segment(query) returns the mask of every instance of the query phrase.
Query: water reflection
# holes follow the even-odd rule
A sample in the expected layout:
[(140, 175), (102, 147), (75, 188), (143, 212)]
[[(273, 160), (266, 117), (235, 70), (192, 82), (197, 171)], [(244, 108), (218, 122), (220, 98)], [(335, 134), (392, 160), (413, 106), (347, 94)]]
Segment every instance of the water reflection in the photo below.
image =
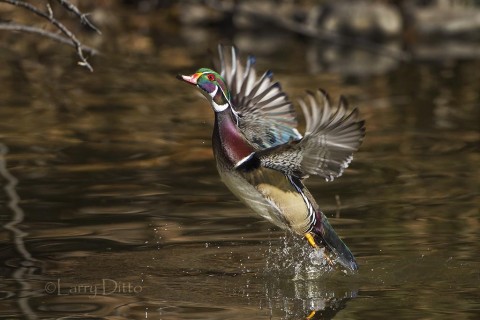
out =
[[(15, 301), (17, 305), (7, 307), (9, 316), (23, 316), (29, 320), (52, 316), (61, 317), (73, 314), (94, 314), (98, 317), (114, 313), (126, 318), (143, 316), (150, 317), (199, 313), (210, 319), (212, 314), (245, 313), (236, 306), (239, 300), (256, 307), (247, 310), (254, 318), (262, 313), (285, 318), (309, 316), (313, 319), (331, 318), (345, 306), (346, 301), (356, 295), (356, 290), (327, 286), (318, 277), (328, 277), (328, 266), (311, 264), (308, 278), (295, 280), (291, 277), (300, 275), (306, 261), (304, 256), (311, 254), (304, 245), (303, 240), (289, 236), (283, 239), (280, 246), (267, 238), (278, 238), (282, 233), (271, 233), (265, 224), (258, 224), (253, 217), (245, 218), (245, 210), (230, 211), (222, 221), (220, 210), (212, 220), (210, 210), (196, 213), (196, 224), (190, 226), (174, 215), (160, 219), (150, 216), (143, 222), (128, 221), (135, 216), (145, 214), (149, 209), (141, 210), (142, 204), (122, 206), (115, 203), (122, 199), (121, 192), (147, 200), (152, 196), (148, 193), (135, 194), (136, 184), (121, 184), (114, 188), (111, 184), (86, 185), (80, 203), (74, 195), (62, 200), (76, 203), (75, 211), (55, 222), (55, 215), (48, 219), (54, 228), (39, 223), (31, 233), (22, 232), (17, 226), (24, 223), (24, 210), (19, 207), (20, 198), (16, 191), (18, 180), (8, 171), (5, 159), (8, 149), (3, 146), (0, 161), (0, 173), (4, 179), (9, 208), (13, 213), (11, 221), (3, 226), (12, 233), (12, 240), (19, 257), (13, 257), (4, 246), (3, 255), (5, 264), (11, 271), (10, 275), (4, 274), (19, 284), (19, 289), (7, 281), (3, 301)], [(60, 190), (54, 186), (64, 181), (58, 179), (56, 183), (46, 190), (32, 184), (34, 194), (50, 201), (41, 203), (59, 211), (69, 211), (67, 202), (59, 202)], [(183, 295), (191, 290), (198, 291), (188, 296), (196, 302), (189, 306)], [(177, 307), (154, 303), (177, 300)], [(87, 171), (98, 172), (96, 167), (79, 170), (82, 175)], [(213, 309), (207, 305), (213, 299), (219, 307)], [(232, 299), (226, 303), (221, 297), (232, 294)], [(252, 225), (249, 236), (242, 225)], [(98, 199), (114, 200), (106, 206)], [(238, 236), (240, 230), (242, 239), (230, 241), (232, 236)], [(149, 303), (144, 304), (139, 301), (148, 296)], [(120, 212), (128, 218), (121, 223)], [(116, 223), (105, 223), (114, 216)], [(233, 227), (235, 216), (240, 225)], [(105, 258), (110, 267), (103, 269)], [(30, 239), (27, 251), (24, 241)], [(87, 204), (81, 203), (87, 199), (94, 199)], [(94, 217), (95, 224), (86, 223)], [(227, 207), (238, 207), (237, 202)]]
[(267, 282), (266, 296), (268, 307), (272, 312), (272, 316), (279, 316), (283, 319), (333, 319), (341, 310), (345, 308), (349, 300), (357, 296), (357, 291), (348, 291), (344, 292), (341, 288), (329, 289), (319, 281), (298, 281), (281, 284), (273, 282)]
[(282, 318), (289, 319), (331, 319), (344, 308), (350, 299), (357, 297), (359, 288), (358, 284), (354, 280), (357, 274), (352, 274), (340, 269), (334, 271), (323, 257), (323, 250), (313, 250), (305, 245), (302, 240), (289, 233), (286, 237), (282, 237), (280, 243), (271, 244), (268, 251), (265, 255), (266, 264), (264, 276), (266, 302), (272, 312), (283, 313)]
[[(72, 68), (67, 53), (52, 53), (53, 67), (43, 65), (48, 62), (16, 61), (10, 52), (0, 73), (5, 84), (0, 91), (0, 138), (4, 146), (0, 150), (1, 199), (0, 266), (0, 316), (7, 318), (103, 317), (165, 319), (304, 319), (346, 318), (359, 319), (463, 317), (469, 319), (480, 306), (479, 215), (479, 83), (479, 59), (429, 60), (428, 51), (421, 56), (428, 61), (390, 62), (367, 54), (317, 46), (286, 36), (253, 41), (248, 34), (236, 33), (233, 39), (260, 56), (258, 61), (267, 61), (294, 99), (305, 88), (325, 87), (336, 97), (342, 92), (367, 116), (368, 130), (364, 146), (343, 179), (327, 184), (319, 180), (309, 180), (309, 188), (357, 257), (361, 270), (352, 276), (314, 264), (304, 243), (256, 219), (220, 184), (210, 149), (211, 109), (173, 78), (181, 69), (191, 69), (209, 60), (205, 46), (214, 46), (218, 40), (214, 32), (205, 32), (206, 40), (194, 48), (178, 39), (162, 45), (148, 58), (131, 55), (97, 57), (94, 77)], [(80, 285), (102, 286), (104, 279), (143, 287), (141, 292), (118, 292), (94, 295), (80, 290)], [(47, 292), (47, 284), (60, 281), (62, 291)]]
[(28, 319), (35, 319), (37, 318), (30, 305), (30, 298), (37, 296), (30, 282), (31, 277), (39, 271), (42, 266), (41, 262), (32, 256), (25, 246), (25, 239), (29, 234), (19, 229), (24, 220), (24, 213), (19, 204), (20, 198), (16, 190), (18, 180), (7, 170), (6, 157), (9, 149), (4, 144), (0, 143), (0, 177), (5, 180), (4, 189), (7, 196), (7, 206), (11, 212), (11, 219), (5, 218), (1, 220), (9, 221), (3, 224), (3, 228), (7, 230), (17, 256), (16, 258), (11, 257), (5, 262), (14, 268), (11, 277), (16, 282), (20, 289), (16, 292), (11, 292), (7, 291), (3, 292), (4, 298), (9, 298), (16, 297), (17, 306)]

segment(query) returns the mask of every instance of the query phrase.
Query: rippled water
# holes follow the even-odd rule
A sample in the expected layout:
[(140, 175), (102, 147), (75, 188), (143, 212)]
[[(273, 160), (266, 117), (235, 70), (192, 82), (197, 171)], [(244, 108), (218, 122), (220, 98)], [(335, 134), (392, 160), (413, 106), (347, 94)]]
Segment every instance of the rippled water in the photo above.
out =
[[(312, 193), (357, 258), (361, 269), (354, 275), (330, 269), (300, 240), (251, 215), (219, 181), (210, 147), (213, 116), (209, 106), (193, 89), (175, 80), (176, 72), (188, 73), (210, 64), (203, 48), (162, 45), (152, 57), (107, 55), (94, 60), (94, 74), (72, 66), (68, 56), (58, 56), (53, 67), (49, 61), (16, 63), (15, 53), (5, 53), (0, 96), (0, 180), (2, 185), (0, 215), (4, 227), (0, 232), (0, 317), (34, 319), (46, 318), (249, 319), (362, 319), (477, 318), (480, 313), (480, 224), (479, 219), (480, 147), (480, 60), (424, 61), (397, 63), (373, 74), (351, 74), (340, 68), (342, 60), (323, 65), (323, 71), (309, 72), (312, 54), (323, 49), (290, 39), (293, 50), (280, 49), (274, 54), (258, 50), (258, 64), (276, 70), (276, 77), (293, 97), (320, 86), (337, 98), (343, 92), (367, 120), (367, 138), (344, 177), (328, 184), (314, 177), (307, 182)], [(360, 65), (376, 65), (373, 57)]]

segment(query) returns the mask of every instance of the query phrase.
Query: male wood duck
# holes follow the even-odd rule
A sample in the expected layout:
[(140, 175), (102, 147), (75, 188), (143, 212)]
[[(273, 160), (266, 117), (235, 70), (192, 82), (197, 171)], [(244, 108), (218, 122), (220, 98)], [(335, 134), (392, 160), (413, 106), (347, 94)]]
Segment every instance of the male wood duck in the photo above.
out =
[(327, 260), (332, 264), (337, 261), (346, 268), (353, 271), (359, 268), (352, 253), (336, 233), (303, 183), (309, 175), (318, 175), (329, 181), (341, 175), (352, 159), (352, 155), (361, 145), (365, 132), (364, 121), (359, 120), (357, 108), (349, 111), (345, 99), (341, 98), (338, 107), (332, 109), (328, 96), (324, 91), (310, 92), (299, 103), (306, 119), (306, 131), (303, 136), (296, 130), (297, 123), (295, 109), (278, 83), (272, 79), (272, 72), (268, 71), (258, 78), (254, 65), (256, 59), (252, 56), (248, 57), (245, 67), (241, 64), (236, 47), (218, 45), (220, 74), (208, 68), (202, 68), (190, 76), (178, 75), (179, 79), (196, 86), (211, 104), (215, 113), (215, 120), (212, 141), (218, 171), (222, 180), (232, 193), (259, 215), (282, 229), (287, 229), (305, 237), (312, 248), (325, 247)]

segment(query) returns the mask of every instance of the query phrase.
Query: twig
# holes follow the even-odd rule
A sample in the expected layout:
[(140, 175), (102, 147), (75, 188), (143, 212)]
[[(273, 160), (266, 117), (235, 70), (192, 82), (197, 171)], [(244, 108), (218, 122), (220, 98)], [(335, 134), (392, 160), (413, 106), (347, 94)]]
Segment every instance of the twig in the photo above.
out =
[(101, 31), (96, 27), (93, 24), (87, 17), (88, 14), (85, 14), (80, 11), (77, 7), (66, 0), (57, 0), (62, 6), (79, 17), (81, 21), (81, 23), (86, 25), (96, 32), (100, 35), (101, 35)]
[(4, 2), (13, 5), (24, 8), (47, 20), (56, 27), (72, 41), (77, 51), (77, 54), (80, 59), (78, 64), (85, 67), (93, 73), (93, 68), (87, 61), (83, 54), (82, 45), (80, 41), (75, 37), (75, 35), (60, 22), (54, 18), (49, 3), (47, 6), (48, 14), (40, 10), (36, 7), (27, 2), (16, 0), (0, 0), (0, 2)]
[[(70, 46), (75, 47), (75, 44), (71, 40), (71, 39), (49, 31), (35, 27), (11, 22), (6, 23), (0, 23), (0, 30), (4, 30), (15, 31), (30, 33), (38, 34), (40, 35)], [(82, 44), (82, 50), (92, 55), (96, 55), (99, 54), (98, 50), (88, 46)]]

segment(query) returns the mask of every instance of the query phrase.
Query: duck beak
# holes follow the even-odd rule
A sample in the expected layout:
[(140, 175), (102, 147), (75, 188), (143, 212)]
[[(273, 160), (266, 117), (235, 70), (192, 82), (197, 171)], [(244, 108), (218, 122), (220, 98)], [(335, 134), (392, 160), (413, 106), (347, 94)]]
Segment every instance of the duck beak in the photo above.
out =
[(197, 85), (197, 81), (201, 74), (200, 73), (196, 73), (190, 76), (182, 75), (177, 75), (177, 79), (178, 79), (193, 85)]

